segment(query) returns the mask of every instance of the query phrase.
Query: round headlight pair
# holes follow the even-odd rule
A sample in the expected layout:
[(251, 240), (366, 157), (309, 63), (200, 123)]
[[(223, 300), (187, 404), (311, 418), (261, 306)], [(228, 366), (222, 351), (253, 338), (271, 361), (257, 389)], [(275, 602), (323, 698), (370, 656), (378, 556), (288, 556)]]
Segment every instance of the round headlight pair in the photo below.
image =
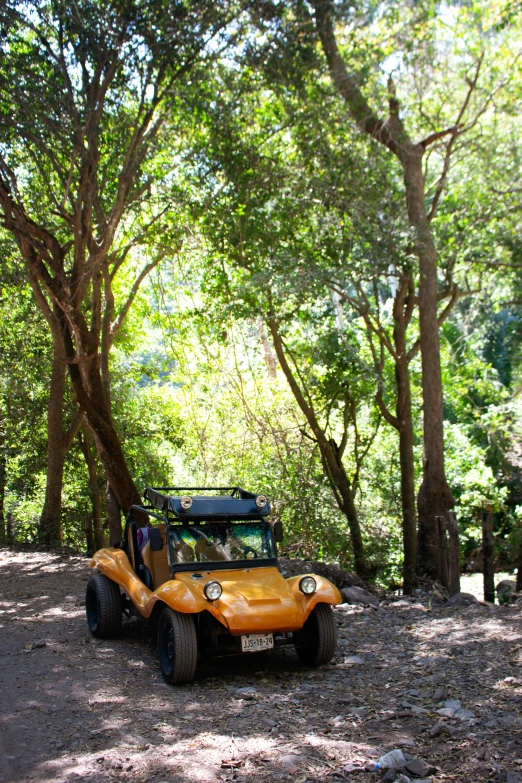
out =
[(317, 585), (315, 579), (310, 576), (302, 577), (299, 583), (299, 589), (306, 595), (310, 595), (314, 593), (316, 589)]
[(180, 500), (180, 504), (183, 510), (187, 510), (191, 507), (193, 502), (191, 497), (187, 496), (183, 496)]
[(207, 600), (212, 601), (219, 599), (222, 594), (222, 588), (219, 582), (213, 581), (207, 583), (204, 587), (204, 593)]

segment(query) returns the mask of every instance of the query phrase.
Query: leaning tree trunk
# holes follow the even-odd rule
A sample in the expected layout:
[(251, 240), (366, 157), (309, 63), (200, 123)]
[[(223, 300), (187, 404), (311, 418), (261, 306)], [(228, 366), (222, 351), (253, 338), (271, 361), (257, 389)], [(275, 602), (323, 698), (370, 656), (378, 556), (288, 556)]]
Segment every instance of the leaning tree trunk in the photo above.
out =
[(418, 496), (419, 527), (418, 536), (418, 571), (435, 580), (442, 577), (437, 568), (439, 543), (437, 518), (446, 518), (455, 502), (445, 478), (444, 458), (442, 379), (441, 375), (438, 314), (437, 255), (429, 225), (425, 203), (422, 164), (424, 148), (419, 144), (408, 144), (401, 150), (400, 158), (403, 165), (409, 221), (415, 231), (415, 249), (419, 262), (419, 316), (423, 401), (423, 426), (424, 462), (423, 479)]
[(358, 515), (354, 500), (354, 491), (338, 452), (333, 442), (325, 438), (323, 432), (316, 429), (314, 433), (317, 439), (325, 472), (329, 479), (340, 510), (346, 517), (350, 534), (354, 560), (355, 573), (362, 578), (368, 578), (368, 571), (361, 529)]
[(342, 462), (342, 458), (333, 440), (328, 440), (318, 420), (315, 412), (305, 399), (301, 389), (287, 361), (281, 336), (279, 332), (277, 319), (271, 314), (268, 323), (278, 360), (292, 392), (312, 431), (319, 447), (324, 472), (330, 483), (339, 508), (346, 517), (350, 534), (354, 559), (354, 565), (357, 575), (364, 579), (368, 576), (368, 572), (360, 524), (354, 500), (354, 492)]
[[(133, 504), (140, 503), (141, 499), (132, 479), (108, 405), (102, 380), (100, 355), (96, 347), (91, 344), (90, 335), (86, 336), (81, 330), (75, 332), (76, 351), (73, 345), (70, 332), (64, 317), (61, 321), (67, 354), (70, 358), (68, 365), (78, 408), (85, 418), (93, 435), (99, 458), (120, 508), (126, 513)], [(118, 537), (121, 541), (121, 524)]]

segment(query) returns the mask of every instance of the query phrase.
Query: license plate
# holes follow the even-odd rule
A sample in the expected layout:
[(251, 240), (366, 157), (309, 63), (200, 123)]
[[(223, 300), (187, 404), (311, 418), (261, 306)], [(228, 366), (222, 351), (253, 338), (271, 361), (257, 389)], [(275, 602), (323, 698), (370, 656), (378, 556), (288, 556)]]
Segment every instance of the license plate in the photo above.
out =
[(251, 634), (247, 635), (242, 635), (241, 638), (242, 652), (254, 652), (272, 649), (274, 646), (273, 634)]

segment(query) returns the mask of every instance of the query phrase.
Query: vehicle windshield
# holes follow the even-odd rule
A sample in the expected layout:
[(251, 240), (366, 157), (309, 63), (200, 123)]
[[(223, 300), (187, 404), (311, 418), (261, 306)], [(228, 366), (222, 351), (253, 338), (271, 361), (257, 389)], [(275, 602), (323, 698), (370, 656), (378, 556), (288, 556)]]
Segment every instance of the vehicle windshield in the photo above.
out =
[(169, 525), (169, 532), (170, 548), (172, 563), (187, 563), (196, 562), (201, 563), (223, 561), (254, 560), (272, 558), (276, 556), (269, 524), (265, 522), (246, 522), (242, 523), (228, 523), (181, 525)]

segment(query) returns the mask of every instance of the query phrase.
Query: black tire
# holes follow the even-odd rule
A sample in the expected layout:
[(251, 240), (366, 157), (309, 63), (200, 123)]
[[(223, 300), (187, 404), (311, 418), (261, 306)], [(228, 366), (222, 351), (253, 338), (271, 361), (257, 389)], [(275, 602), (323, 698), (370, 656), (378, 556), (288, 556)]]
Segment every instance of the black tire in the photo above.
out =
[(319, 666), (330, 662), (335, 654), (337, 645), (337, 627), (331, 606), (320, 602), (312, 611), (301, 630), (294, 633), (296, 650), (301, 662), (313, 666)]
[(90, 578), (86, 590), (86, 611), (88, 627), (92, 635), (98, 638), (111, 638), (118, 635), (121, 631), (122, 613), (122, 604), (119, 586), (103, 574), (95, 573)]
[(191, 615), (177, 612), (165, 606), (160, 616), (158, 626), (158, 654), (161, 671), (166, 682), (173, 685), (191, 682), (194, 676), (197, 660), (197, 639), (194, 621)]

